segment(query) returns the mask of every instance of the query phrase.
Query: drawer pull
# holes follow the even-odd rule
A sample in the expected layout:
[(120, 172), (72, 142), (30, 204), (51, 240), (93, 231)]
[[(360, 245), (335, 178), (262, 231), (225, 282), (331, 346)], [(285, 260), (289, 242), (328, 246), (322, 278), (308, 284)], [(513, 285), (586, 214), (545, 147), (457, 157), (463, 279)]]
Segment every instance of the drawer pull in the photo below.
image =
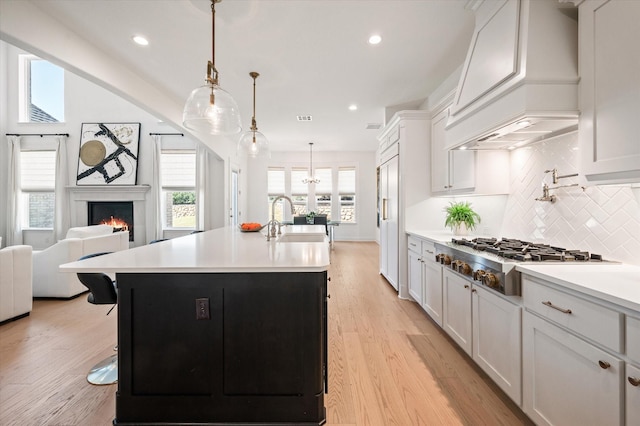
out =
[(470, 287), (470, 286), (465, 284), (464, 287), (465, 289), (469, 289)]
[(628, 379), (629, 383), (633, 386), (640, 386), (640, 378), (636, 377), (633, 377), (629, 376)]
[(598, 362), (599, 366), (603, 369), (607, 369), (611, 366), (610, 363), (605, 361), (599, 360)]
[(542, 304), (557, 310), (563, 313), (570, 314), (573, 312), (569, 309), (566, 309), (555, 306), (551, 301), (544, 301), (546, 302), (542, 302)]

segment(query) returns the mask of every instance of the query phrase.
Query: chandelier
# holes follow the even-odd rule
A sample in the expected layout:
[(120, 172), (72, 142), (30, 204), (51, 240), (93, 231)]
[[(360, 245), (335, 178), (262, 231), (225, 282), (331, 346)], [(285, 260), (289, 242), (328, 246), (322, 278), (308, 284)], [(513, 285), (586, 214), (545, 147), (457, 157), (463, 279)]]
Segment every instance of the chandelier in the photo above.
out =
[(215, 4), (223, 0), (211, 0), (212, 22), (212, 59), (207, 64), (207, 73), (204, 85), (197, 88), (192, 91), (185, 105), (183, 112), (183, 125), (188, 129), (198, 132), (216, 135), (225, 135), (236, 134), (241, 131), (241, 123), (238, 105), (231, 95), (220, 87), (218, 81), (219, 74), (215, 66)]
[(255, 116), (256, 96), (256, 79), (260, 74), (256, 72), (250, 72), (249, 74), (253, 79), (253, 109), (252, 124), (250, 130), (246, 131), (240, 138), (238, 142), (238, 149), (246, 152), (251, 157), (256, 157), (264, 155), (268, 152), (268, 142), (265, 136), (260, 132), (258, 130)]
[(309, 143), (310, 149), (310, 160), (309, 173), (309, 177), (306, 178), (301, 181), (305, 184), (312, 184), (310, 183), (316, 184), (320, 183), (320, 179), (314, 176), (312, 154), (313, 141)]

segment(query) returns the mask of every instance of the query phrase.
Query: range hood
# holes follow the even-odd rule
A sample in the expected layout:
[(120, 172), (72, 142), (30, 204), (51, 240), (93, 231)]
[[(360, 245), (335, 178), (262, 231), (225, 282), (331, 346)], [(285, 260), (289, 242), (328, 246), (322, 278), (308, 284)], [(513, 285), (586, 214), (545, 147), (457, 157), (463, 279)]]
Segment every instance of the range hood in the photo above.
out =
[(467, 6), (475, 10), (476, 26), (446, 126), (447, 149), (510, 149), (575, 131), (578, 123), (578, 34), (577, 11), (574, 6), (554, 0), (470, 0)]

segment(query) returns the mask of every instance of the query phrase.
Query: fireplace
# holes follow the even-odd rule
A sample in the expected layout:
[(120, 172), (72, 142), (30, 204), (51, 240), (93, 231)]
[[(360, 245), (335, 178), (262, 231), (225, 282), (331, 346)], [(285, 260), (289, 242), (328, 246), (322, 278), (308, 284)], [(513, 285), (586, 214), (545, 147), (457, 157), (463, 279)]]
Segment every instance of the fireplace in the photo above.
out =
[(92, 225), (105, 224), (113, 226), (115, 232), (129, 230), (129, 241), (134, 242), (134, 206), (133, 201), (88, 201), (88, 225)]

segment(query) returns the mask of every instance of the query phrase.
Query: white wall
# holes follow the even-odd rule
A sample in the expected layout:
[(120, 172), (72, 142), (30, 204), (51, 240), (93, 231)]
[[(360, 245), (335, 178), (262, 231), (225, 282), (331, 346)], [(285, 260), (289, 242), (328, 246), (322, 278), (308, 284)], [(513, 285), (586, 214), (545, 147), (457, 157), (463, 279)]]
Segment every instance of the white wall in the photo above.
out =
[[(375, 240), (376, 230), (376, 173), (375, 152), (330, 152), (314, 151), (313, 158), (314, 167), (356, 166), (357, 170), (357, 224), (341, 224), (335, 231), (336, 240), (369, 241)], [(246, 173), (240, 174), (249, 180), (248, 191), (248, 209), (249, 215), (242, 221), (265, 223), (270, 219), (270, 213), (267, 203), (267, 167), (309, 167), (309, 152), (300, 152), (271, 152), (271, 159), (263, 159), (249, 160)]]
[[(7, 192), (7, 177), (6, 173), (7, 147), (4, 133), (66, 133), (70, 135), (67, 141), (68, 183), (75, 186), (77, 169), (81, 126), (83, 122), (141, 122), (137, 184), (152, 185), (151, 155), (153, 151), (151, 133), (173, 133), (182, 131), (164, 123), (147, 112), (105, 89), (70, 72), (65, 72), (65, 123), (18, 123), (18, 55), (27, 52), (0, 41), (0, 51), (3, 77), (0, 83), (0, 94), (7, 93), (1, 97), (0, 129), (3, 141), (0, 145), (0, 195), (6, 200)], [(227, 225), (228, 193), (228, 164), (233, 160), (242, 165), (242, 159), (236, 158), (235, 148), (231, 146), (221, 151), (227, 156), (227, 162), (211, 152), (210, 169), (210, 183), (211, 217), (205, 221), (213, 228)], [(25, 235), (25, 243), (40, 249), (53, 243), (51, 232), (32, 232)], [(185, 137), (163, 136), (163, 145), (175, 147), (184, 146), (192, 149), (197, 142), (186, 133)], [(145, 237), (140, 243), (154, 239), (152, 225), (155, 212), (148, 192), (145, 211), (147, 228)], [(46, 138), (34, 137), (23, 137), (22, 142), (25, 147), (34, 147), (45, 146), (50, 141)], [(4, 236), (6, 231), (6, 210), (3, 206), (0, 217), (0, 235)], [(247, 201), (241, 198), (241, 203)]]

